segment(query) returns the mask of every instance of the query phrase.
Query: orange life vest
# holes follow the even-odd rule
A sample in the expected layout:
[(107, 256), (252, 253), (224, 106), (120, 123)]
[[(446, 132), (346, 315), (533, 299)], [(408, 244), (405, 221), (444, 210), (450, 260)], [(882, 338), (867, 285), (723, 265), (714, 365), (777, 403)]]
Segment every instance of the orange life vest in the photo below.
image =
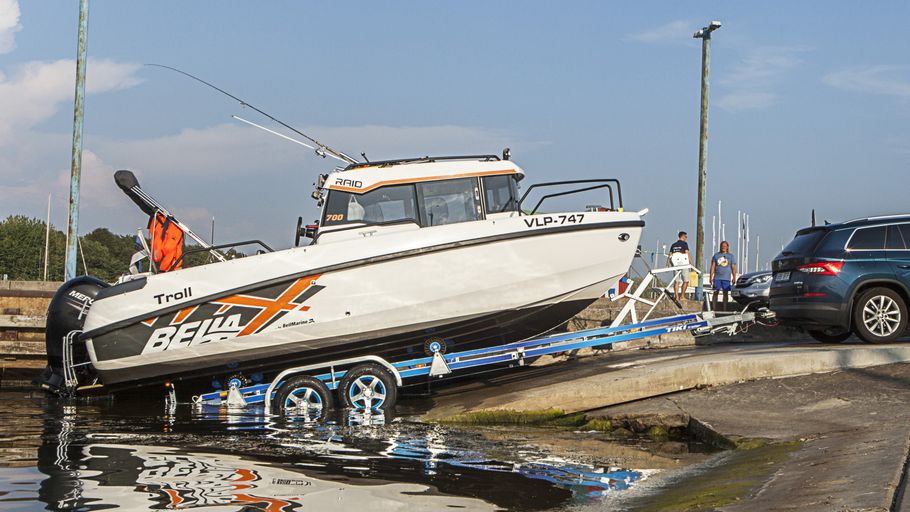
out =
[(184, 233), (171, 219), (157, 213), (150, 218), (148, 227), (151, 239), (151, 257), (161, 273), (182, 268), (182, 257), (184, 249)]

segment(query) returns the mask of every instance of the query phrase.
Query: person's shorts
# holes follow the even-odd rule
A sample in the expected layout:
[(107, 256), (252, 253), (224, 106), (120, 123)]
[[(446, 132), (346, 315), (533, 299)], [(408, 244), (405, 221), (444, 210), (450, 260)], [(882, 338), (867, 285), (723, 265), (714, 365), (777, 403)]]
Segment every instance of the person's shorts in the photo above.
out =
[(682, 272), (677, 272), (678, 275), (674, 276), (674, 282), (680, 283), (686, 285), (690, 282), (689, 281), (688, 271), (680, 271)]
[(715, 279), (713, 282), (713, 287), (715, 291), (731, 291), (731, 281), (727, 280)]

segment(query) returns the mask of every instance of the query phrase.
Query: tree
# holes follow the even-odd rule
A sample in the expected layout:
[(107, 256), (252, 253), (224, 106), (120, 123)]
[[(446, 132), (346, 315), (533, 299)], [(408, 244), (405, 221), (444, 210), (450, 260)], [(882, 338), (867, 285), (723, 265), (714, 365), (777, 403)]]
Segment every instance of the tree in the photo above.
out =
[[(43, 277), (45, 230), (45, 221), (15, 214), (0, 222), (0, 276), (6, 274), (11, 280), (39, 280)], [(129, 271), (129, 262), (135, 251), (135, 235), (118, 235), (105, 228), (98, 228), (81, 238), (78, 250), (77, 273), (92, 275), (106, 282), (113, 282)], [(60, 281), (64, 278), (65, 244), (65, 234), (52, 226), (50, 239), (48, 263), (48, 279)], [(211, 263), (209, 252), (191, 252), (199, 246), (186, 245), (184, 268)], [(243, 253), (231, 249), (225, 253), (229, 259), (244, 257)], [(147, 259), (143, 266), (148, 268)]]

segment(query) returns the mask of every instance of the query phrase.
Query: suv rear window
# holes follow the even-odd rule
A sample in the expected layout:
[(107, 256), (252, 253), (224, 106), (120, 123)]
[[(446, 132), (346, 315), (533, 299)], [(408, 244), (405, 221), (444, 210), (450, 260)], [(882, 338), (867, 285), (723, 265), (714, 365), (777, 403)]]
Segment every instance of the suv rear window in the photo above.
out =
[(886, 226), (875, 226), (877, 227), (861, 228), (857, 229), (852, 236), (848, 244), (848, 249), (855, 250), (881, 250), (885, 248), (886, 234)]
[(783, 250), (781, 254), (785, 256), (794, 255), (807, 255), (811, 253), (819, 242), (828, 231), (824, 229), (813, 229), (813, 230), (797, 232), (795, 237)]

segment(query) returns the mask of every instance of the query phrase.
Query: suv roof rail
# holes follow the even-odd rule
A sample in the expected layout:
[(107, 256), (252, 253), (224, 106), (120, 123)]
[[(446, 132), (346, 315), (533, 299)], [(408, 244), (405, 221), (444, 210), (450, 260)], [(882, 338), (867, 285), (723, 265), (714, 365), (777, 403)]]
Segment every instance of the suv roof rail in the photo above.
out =
[(849, 224), (867, 221), (886, 220), (893, 219), (906, 218), (910, 218), (910, 213), (903, 214), (898, 214), (875, 216), (861, 218), (857, 218), (842, 223), (844, 224)]

